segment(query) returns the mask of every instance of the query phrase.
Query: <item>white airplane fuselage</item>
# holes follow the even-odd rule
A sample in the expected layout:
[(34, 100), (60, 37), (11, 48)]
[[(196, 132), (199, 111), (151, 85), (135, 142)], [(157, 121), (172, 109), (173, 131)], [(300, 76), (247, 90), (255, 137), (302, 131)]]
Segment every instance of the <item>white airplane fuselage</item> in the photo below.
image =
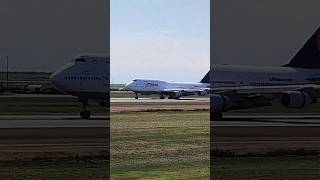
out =
[[(320, 69), (309, 69), (286, 67), (267, 67), (251, 66), (229, 65), (214, 65), (212, 71), (213, 71), (211, 83), (213, 88), (220, 87), (230, 87), (253, 86), (265, 86), (288, 85), (313, 84), (317, 84), (320, 83)], [(158, 94), (166, 90), (170, 89), (178, 91), (180, 90), (187, 89), (201, 90), (210, 87), (210, 83), (170, 83), (165, 81), (155, 80), (139, 79), (134, 80), (126, 86), (126, 89), (132, 91), (136, 93), (146, 94)]]
[(65, 65), (51, 75), (50, 79), (53, 84), (60, 90), (64, 92), (78, 97), (84, 99), (91, 99), (100, 100), (106, 102), (107, 95), (109, 86), (109, 60), (106, 56), (100, 55), (82, 55), (76, 57), (70, 62)]
[(100, 106), (107, 107), (109, 103), (109, 72), (110, 60), (108, 55), (98, 54), (90, 54), (88, 55), (80, 55), (74, 58), (68, 63), (59, 69), (50, 76), (50, 80), (53, 85), (58, 89), (63, 92), (70, 95), (77, 96), (83, 105), (80, 115), (83, 119), (88, 119), (92, 113), (87, 109), (89, 99), (99, 102)]
[(176, 89), (174, 90), (184, 89), (197, 90), (210, 87), (210, 83), (196, 83), (178, 82), (172, 83), (164, 81), (157, 80), (137, 79), (135, 80), (134, 80), (126, 86), (126, 89), (137, 93), (146, 94), (153, 94), (160, 93), (168, 89)]
[(212, 78), (213, 76), (212, 82), (213, 88), (218, 87), (229, 87), (252, 86), (264, 86), (287, 85), (313, 84), (318, 84), (320, 81), (320, 69), (310, 69), (287, 67), (271, 67), (247, 66), (225, 65), (213, 65), (213, 70)]

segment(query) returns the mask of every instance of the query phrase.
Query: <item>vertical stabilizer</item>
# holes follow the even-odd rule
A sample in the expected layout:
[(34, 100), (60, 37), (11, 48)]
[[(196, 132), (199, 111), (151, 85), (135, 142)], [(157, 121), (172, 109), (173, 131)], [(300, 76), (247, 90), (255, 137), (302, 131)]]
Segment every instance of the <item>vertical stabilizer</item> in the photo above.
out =
[(288, 64), (284, 65), (286, 67), (302, 68), (311, 69), (320, 69), (320, 49), (319, 51), (320, 43), (320, 27), (305, 44), (298, 52)]

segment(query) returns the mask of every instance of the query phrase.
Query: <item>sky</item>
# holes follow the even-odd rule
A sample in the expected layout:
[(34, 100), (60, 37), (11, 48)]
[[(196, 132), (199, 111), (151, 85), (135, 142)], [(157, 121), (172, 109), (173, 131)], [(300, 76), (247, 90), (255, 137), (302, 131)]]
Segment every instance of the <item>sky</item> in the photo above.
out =
[(132, 80), (137, 78), (166, 80), (167, 81), (199, 82), (209, 70), (210, 66), (210, 0), (111, 0), (111, 32), (110, 36), (111, 65), (111, 83), (127, 83)]
[(241, 0), (218, 0), (213, 2), (213, 11), (212, 46), (212, 53), (211, 64), (230, 64), (268, 66), (280, 66), (288, 63), (295, 54), (320, 26), (320, 13), (319, 9), (320, 5), (320, 0)]
[(108, 35), (109, 28), (107, 23), (106, 0), (0, 0), (0, 20), (1, 24), (0, 31), (0, 71), (4, 71), (5, 65), (4, 56), (9, 56), (10, 71), (47, 71), (52, 72), (72, 59), (75, 55), (86, 53), (107, 53), (109, 40)]
[[(320, 0), (219, 0), (213, 1), (212, 22), (213, 20), (213, 30), (210, 34), (210, 15), (209, 0), (110, 0), (111, 6), (111, 19), (110, 28), (108, 27), (106, 6), (108, 0), (0, 0), (0, 72), (5, 69), (4, 56), (9, 56), (10, 62), (10, 71), (54, 71), (78, 54), (87, 53), (106, 53), (111, 42), (111, 83), (127, 83), (134, 78), (146, 78), (173, 81), (200, 81), (209, 69), (209, 62), (223, 64), (237, 64), (267, 66), (279, 66), (288, 62), (320, 25)], [(109, 29), (111, 38), (109, 42)]]

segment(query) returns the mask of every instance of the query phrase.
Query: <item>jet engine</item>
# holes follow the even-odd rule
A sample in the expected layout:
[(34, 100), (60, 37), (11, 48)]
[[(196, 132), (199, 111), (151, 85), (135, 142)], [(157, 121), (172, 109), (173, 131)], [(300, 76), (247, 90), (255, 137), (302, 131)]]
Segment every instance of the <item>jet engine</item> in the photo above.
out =
[(229, 97), (222, 95), (216, 94), (212, 94), (210, 97), (211, 108), (211, 112), (224, 112), (228, 110), (232, 107), (232, 101)]
[(287, 92), (283, 92), (280, 99), (283, 106), (287, 107), (288, 108), (303, 108), (313, 103), (313, 101), (310, 95), (307, 93), (303, 91), (285, 91)]
[(173, 91), (172, 93), (172, 97), (176, 99), (178, 99), (183, 95), (181, 91)]
[(204, 90), (200, 91), (198, 91), (198, 95), (201, 96), (207, 96), (208, 95), (208, 91)]

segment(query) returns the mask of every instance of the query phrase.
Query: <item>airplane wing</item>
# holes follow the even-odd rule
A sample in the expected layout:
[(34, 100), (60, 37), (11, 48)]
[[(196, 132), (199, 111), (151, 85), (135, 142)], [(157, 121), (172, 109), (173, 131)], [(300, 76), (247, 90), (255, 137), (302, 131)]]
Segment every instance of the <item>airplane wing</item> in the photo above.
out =
[(192, 92), (207, 91), (211, 90), (209, 89), (211, 88), (204, 88), (194, 89), (180, 88), (176, 88), (174, 89), (164, 89), (163, 92), (173, 92), (177, 91)]
[(185, 96), (199, 94), (197, 95), (204, 96), (210, 95), (209, 94), (210, 88), (202, 88), (196, 89), (180, 88), (175, 88), (173, 89), (165, 89), (162, 91), (163, 93), (173, 97)]
[(211, 88), (210, 90), (211, 94), (219, 94), (224, 92), (233, 91), (237, 92), (237, 94), (277, 94), (281, 93), (285, 91), (306, 90), (307, 91), (313, 90), (315, 91), (319, 90), (320, 92), (320, 85), (314, 84), (305, 84), (303, 85), (284, 85), (264, 86), (251, 86), (231, 87), (223, 87)]
[[(291, 108), (302, 108), (313, 103), (315, 103), (320, 96), (320, 85), (310, 84), (306, 84), (302, 85), (290, 85), (268, 86), (249, 86), (235, 87), (213, 88), (210, 90), (210, 94), (212, 103), (218, 105), (222, 103), (221, 102), (225, 103), (222, 107), (229, 109), (227, 110), (243, 109), (256, 107), (271, 106), (271, 101), (274, 99), (279, 99), (284, 106)], [(222, 111), (224, 110), (220, 108), (216, 108)]]

